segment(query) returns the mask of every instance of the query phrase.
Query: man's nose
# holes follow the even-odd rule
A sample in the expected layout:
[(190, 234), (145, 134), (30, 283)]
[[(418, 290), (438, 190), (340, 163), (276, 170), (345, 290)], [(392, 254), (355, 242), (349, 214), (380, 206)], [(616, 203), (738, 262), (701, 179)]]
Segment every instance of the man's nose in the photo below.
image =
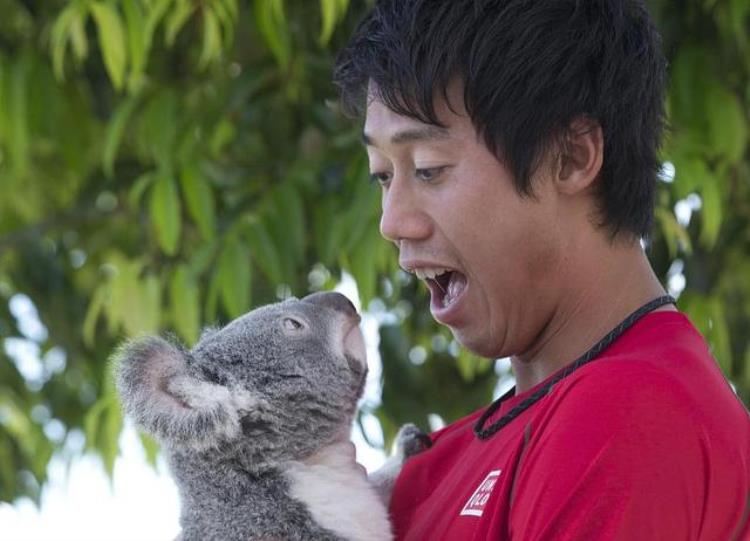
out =
[(421, 240), (429, 236), (430, 223), (426, 211), (420, 203), (410, 187), (398, 177), (393, 177), (389, 187), (384, 191), (382, 201), (382, 213), (380, 223), (380, 232), (383, 237), (397, 244), (403, 240)]

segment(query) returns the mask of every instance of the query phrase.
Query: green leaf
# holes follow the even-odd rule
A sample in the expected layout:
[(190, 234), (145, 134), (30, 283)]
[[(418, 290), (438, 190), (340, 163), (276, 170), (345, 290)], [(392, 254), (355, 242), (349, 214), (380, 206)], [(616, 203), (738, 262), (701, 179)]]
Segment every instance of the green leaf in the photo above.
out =
[(114, 471), (114, 464), (119, 452), (119, 435), (122, 429), (123, 422), (122, 413), (119, 407), (118, 401), (115, 395), (109, 395), (106, 409), (102, 413), (102, 419), (100, 435), (99, 446), (104, 463), (105, 469), (110, 479), (112, 479)]
[(732, 353), (728, 328), (725, 314), (726, 308), (720, 297), (713, 295), (710, 301), (709, 308), (712, 326), (709, 338), (716, 359), (724, 374), (731, 375), (732, 371)]
[(153, 182), (155, 178), (155, 174), (152, 172), (146, 172), (137, 178), (133, 183), (128, 193), (127, 199), (129, 207), (133, 210), (138, 209), (142, 195)]
[(343, 17), (346, 13), (348, 10), (349, 4), (349, 0), (336, 0), (337, 6), (337, 10), (339, 14), (339, 18), (343, 18)]
[(233, 123), (229, 120), (225, 118), (220, 121), (216, 126), (211, 137), (209, 146), (210, 148), (211, 156), (218, 157), (225, 147), (236, 138), (237, 132)]
[(250, 304), (251, 268), (249, 256), (246, 249), (237, 237), (233, 235), (227, 239), (219, 260), (219, 282), (221, 300), (230, 317), (235, 318), (248, 311)]
[(171, 168), (174, 161), (175, 142), (180, 124), (178, 109), (178, 101), (173, 91), (165, 90), (158, 93), (147, 103), (143, 112), (140, 116), (137, 134), (137, 140), (139, 152), (147, 156), (151, 156), (160, 167), (166, 169)]
[(223, 34), (223, 46), (229, 48), (234, 38), (234, 33), (236, 21), (236, 16), (233, 16), (230, 8), (225, 3), (219, 0), (213, 4), (214, 12), (220, 25), (221, 30), (220, 34)]
[(735, 39), (741, 51), (746, 54), (747, 50), (749, 33), (747, 22), (750, 15), (750, 3), (746, 0), (729, 0), (728, 13), (727, 13)]
[(72, 38), (76, 55), (80, 59), (85, 58), (87, 50), (87, 43), (85, 36), (82, 32), (87, 13), (82, 9), (84, 5), (73, 1), (64, 8), (57, 17), (52, 27), (50, 35), (50, 48), (52, 56), (52, 62), (55, 75), (60, 80), (64, 80), (64, 61), (68, 40)]
[(176, 4), (167, 18), (165, 25), (165, 38), (167, 45), (171, 47), (173, 45), (178, 34), (195, 10), (197, 6), (192, 0), (176, 0)]
[(195, 343), (199, 335), (200, 329), (200, 304), (198, 284), (191, 272), (186, 265), (179, 265), (176, 269), (170, 282), (170, 293), (172, 320), (176, 331), (191, 345)]
[(725, 318), (726, 308), (720, 297), (716, 295), (709, 296), (687, 291), (680, 298), (679, 302), (681, 310), (685, 312), (706, 341), (712, 354), (725, 374), (730, 374), (732, 365), (731, 352), (727, 323)]
[(340, 218), (337, 214), (337, 209), (334, 201), (330, 199), (323, 199), (316, 207), (314, 211), (314, 227), (316, 246), (316, 252), (322, 264), (328, 267), (332, 266), (339, 258), (340, 248), (347, 232), (346, 224)]
[(106, 283), (107, 292), (104, 306), (107, 322), (107, 328), (108, 334), (115, 335), (123, 325), (123, 314), (138, 313), (137, 295), (136, 290), (138, 276), (144, 265), (141, 261), (129, 261), (117, 252), (108, 258), (107, 265), (111, 270), (109, 279)]
[(17, 483), (16, 480), (17, 473), (14, 462), (13, 455), (13, 441), (10, 437), (6, 437), (4, 433), (0, 430), (0, 491), (0, 499), (3, 501), (12, 501), (15, 495), (11, 487), (15, 487)]
[(0, 148), (5, 143), (5, 139), (10, 135), (7, 105), (8, 100), (7, 96), (9, 92), (7, 87), (9, 70), (4, 58), (0, 54)]
[(100, 316), (105, 305), (106, 297), (106, 288), (102, 287), (98, 287), (93, 295), (88, 307), (84, 320), (82, 328), (82, 334), (84, 343), (88, 348), (93, 348), (95, 342), (96, 324)]
[(704, 106), (709, 87), (716, 84), (712, 72), (712, 55), (705, 48), (694, 46), (687, 46), (680, 49), (677, 56), (672, 65), (670, 92), (673, 116), (680, 125), (693, 127), (697, 131), (704, 129), (706, 118)]
[(129, 88), (131, 92), (139, 90), (141, 86), (142, 79), (146, 64), (148, 54), (145, 31), (145, 20), (143, 11), (138, 0), (120, 0), (122, 1), (127, 37), (128, 52), (130, 60), (130, 67)]
[(687, 232), (677, 221), (673, 213), (669, 210), (658, 206), (655, 210), (655, 217), (661, 228), (665, 241), (667, 244), (670, 257), (675, 258), (678, 254), (678, 250), (681, 249), (688, 255), (692, 253), (692, 244), (689, 236)]
[(703, 159), (692, 155), (686, 157), (678, 156), (674, 156), (675, 175), (673, 186), (676, 199), (683, 199), (703, 186), (705, 182), (713, 182), (712, 175)]
[(188, 266), (193, 276), (197, 277), (202, 275), (206, 271), (213, 261), (216, 249), (216, 243), (212, 241), (204, 244), (195, 250), (188, 263)]
[(100, 420), (109, 403), (109, 398), (105, 396), (98, 399), (94, 404), (87, 412), (84, 417), (83, 422), (84, 431), (86, 439), (86, 449), (92, 449), (96, 448), (99, 434), (101, 421)]
[(56, 76), (59, 80), (64, 80), (64, 61), (67, 48), (68, 30), (74, 11), (74, 6), (71, 4), (59, 14), (51, 29), (50, 45), (53, 69)]
[(274, 208), (273, 215), (280, 227), (286, 231), (285, 239), (281, 239), (285, 244), (285, 248), (290, 254), (294, 263), (301, 263), (304, 256), (306, 241), (306, 221), (303, 201), (299, 191), (291, 182), (287, 181), (282, 183), (273, 191), (272, 196)]
[(480, 363), (487, 360), (483, 360), (473, 355), (462, 347), (456, 360), (456, 365), (463, 381), (469, 383), (473, 381), (480, 370)]
[(205, 68), (212, 60), (221, 56), (222, 49), (221, 36), (219, 21), (215, 12), (207, 6), (204, 6), (203, 13), (203, 47), (198, 62), (199, 69)]
[(284, 274), (282, 268), (281, 259), (277, 248), (267, 230), (265, 224), (256, 220), (249, 225), (245, 231), (245, 236), (251, 249), (254, 259), (258, 265), (263, 271), (271, 283), (275, 285), (280, 284), (284, 279)]
[(731, 163), (739, 161), (745, 153), (748, 139), (748, 119), (736, 95), (722, 87), (714, 84), (710, 89), (706, 98), (706, 109), (708, 117), (708, 134), (712, 143), (710, 148), (714, 156), (718, 155), (725, 158)]
[(157, 332), (160, 326), (162, 289), (160, 280), (154, 275), (148, 275), (139, 283), (138, 296), (140, 310), (138, 314), (139, 318), (137, 323), (133, 317), (133, 321), (130, 326), (132, 330), (131, 334), (138, 334), (145, 333), (152, 334)]
[(171, 256), (176, 254), (180, 238), (181, 228), (180, 202), (175, 181), (170, 174), (162, 172), (151, 190), (150, 209), (150, 214), (157, 240), (164, 253)]
[(147, 46), (146, 51), (149, 51), (152, 41), (153, 33), (166, 14), (175, 0), (153, 0), (145, 4), (148, 9), (146, 18), (145, 31), (146, 42)]
[(143, 433), (139, 433), (140, 438), (142, 446), (144, 450), (147, 463), (153, 467), (156, 467), (158, 454), (160, 446), (159, 446), (158, 442), (151, 437), (147, 434)]
[(218, 305), (221, 289), (221, 274), (219, 270), (213, 273), (210, 281), (208, 291), (206, 297), (206, 301), (204, 309), (204, 320), (207, 322), (212, 322), (216, 321), (218, 310)]
[[(142, 5), (146, 9), (145, 18), (145, 23), (142, 29), (142, 51), (140, 54), (144, 60), (137, 65), (144, 65), (149, 55), (153, 41), (153, 36), (156, 29), (164, 17), (174, 0), (153, 0)], [(138, 25), (137, 33), (141, 33), (141, 27)]]
[[(87, 13), (81, 8), (72, 19), (70, 25), (69, 34), (73, 52), (78, 63), (82, 62), (88, 55), (88, 42), (85, 31), (85, 25), (87, 21)], [(76, 6), (82, 6), (82, 4), (76, 4)]]
[(702, 227), (700, 235), (700, 242), (707, 248), (712, 248), (715, 244), (719, 234), (723, 218), (721, 198), (720, 192), (716, 182), (706, 182), (703, 187), (701, 193), (702, 206), (700, 212), (702, 219)]
[(90, 3), (90, 10), (96, 22), (98, 30), (99, 42), (107, 71), (114, 86), (118, 90), (122, 88), (124, 80), (126, 64), (126, 45), (122, 22), (119, 14), (111, 5), (98, 2)]
[(329, 42), (337, 21), (338, 0), (320, 0), (321, 22), (321, 30), (319, 38), (319, 42), (321, 45), (325, 45)]
[(113, 116), (108, 125), (105, 136), (102, 163), (103, 169), (107, 178), (112, 178), (114, 174), (114, 163), (118, 149), (128, 122), (134, 111), (139, 101), (137, 96), (130, 96), (123, 101), (117, 108)]
[(284, 72), (288, 69), (291, 52), (291, 46), (289, 40), (289, 33), (286, 18), (284, 11), (284, 4), (283, 0), (255, 0), (254, 2), (256, 25), (261, 35), (269, 48), (277, 63)]
[[(352, 249), (360, 243), (362, 237), (373, 229), (373, 218), (377, 223), (377, 219), (380, 209), (380, 194), (379, 190), (374, 190), (368, 183), (360, 181), (354, 181), (355, 187), (355, 192), (351, 197), (351, 201), (343, 216), (345, 222), (344, 227), (347, 231), (346, 241), (343, 245), (343, 250), (348, 251)], [(360, 168), (354, 168), (356, 171)], [(361, 174), (358, 178), (362, 178)]]
[(23, 54), (17, 59), (10, 72), (9, 89), (7, 93), (8, 99), (7, 109), (9, 133), (13, 135), (7, 142), (10, 156), (12, 160), (13, 173), (16, 178), (24, 175), (28, 168), (29, 158), (29, 143), (28, 102), (28, 89), (27, 80), (31, 68), (30, 58), (27, 54)]
[(121, 256), (111, 257), (110, 263), (117, 270), (109, 285), (109, 302), (106, 306), (108, 321), (116, 327), (120, 325), (128, 336), (135, 336), (145, 333), (153, 333), (158, 331), (161, 314), (161, 285), (159, 279), (153, 275), (148, 275), (141, 279), (141, 272), (143, 268), (143, 262), (139, 260), (127, 260)]
[(236, 20), (239, 14), (239, 9), (237, 0), (218, 0), (224, 7), (232, 18)]
[(215, 234), (215, 206), (213, 190), (207, 181), (200, 173), (197, 167), (192, 165), (183, 168), (180, 177), (180, 181), (183, 195), (187, 204), (188, 211), (198, 227), (205, 240), (209, 240), (213, 239)]
[(379, 240), (377, 229), (373, 228), (372, 231), (363, 238), (361, 243), (353, 250), (348, 266), (357, 283), (360, 298), (363, 306), (367, 306), (368, 304), (375, 296), (377, 288), (377, 270), (373, 260), (375, 243)]
[(328, 44), (335, 28), (335, 25), (344, 18), (348, 9), (349, 0), (320, 0), (321, 20), (321, 31), (319, 37), (319, 44), (323, 46)]
[(3, 421), (2, 426), (18, 444), (22, 451), (27, 455), (33, 455), (35, 448), (35, 444), (33, 436), (34, 427), (29, 417), (23, 410), (22, 403), (13, 396), (5, 395), (2, 405)]

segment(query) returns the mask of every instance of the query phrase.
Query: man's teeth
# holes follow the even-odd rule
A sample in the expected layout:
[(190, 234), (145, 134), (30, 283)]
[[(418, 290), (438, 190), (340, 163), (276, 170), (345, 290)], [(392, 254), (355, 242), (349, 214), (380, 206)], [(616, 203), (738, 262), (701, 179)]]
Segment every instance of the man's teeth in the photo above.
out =
[(438, 276), (450, 271), (450, 269), (444, 268), (434, 268), (423, 267), (414, 270), (415, 274), (418, 278), (422, 280), (427, 279), (434, 279)]

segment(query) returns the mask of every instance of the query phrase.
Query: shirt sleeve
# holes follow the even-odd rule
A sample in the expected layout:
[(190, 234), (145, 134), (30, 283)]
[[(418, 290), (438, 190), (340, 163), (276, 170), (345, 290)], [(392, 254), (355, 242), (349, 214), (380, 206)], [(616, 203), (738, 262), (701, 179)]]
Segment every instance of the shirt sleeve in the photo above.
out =
[(532, 421), (531, 434), (520, 463), (512, 490), (509, 528), (512, 540), (616, 540), (697, 539), (700, 528), (704, 495), (705, 454), (700, 434), (674, 383), (657, 371), (627, 370), (593, 371), (561, 384), (559, 388), (544, 399), (555, 401), (546, 416)]

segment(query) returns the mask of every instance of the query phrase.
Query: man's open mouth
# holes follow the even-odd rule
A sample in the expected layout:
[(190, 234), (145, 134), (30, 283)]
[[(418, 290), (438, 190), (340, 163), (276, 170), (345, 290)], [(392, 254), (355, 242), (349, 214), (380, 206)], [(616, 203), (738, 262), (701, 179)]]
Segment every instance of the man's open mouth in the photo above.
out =
[(431, 292), (432, 298), (436, 306), (440, 308), (445, 308), (449, 306), (458, 298), (465, 288), (467, 284), (466, 277), (460, 272), (452, 269), (444, 268), (430, 268), (424, 267), (413, 270), (417, 277), (425, 281)]

